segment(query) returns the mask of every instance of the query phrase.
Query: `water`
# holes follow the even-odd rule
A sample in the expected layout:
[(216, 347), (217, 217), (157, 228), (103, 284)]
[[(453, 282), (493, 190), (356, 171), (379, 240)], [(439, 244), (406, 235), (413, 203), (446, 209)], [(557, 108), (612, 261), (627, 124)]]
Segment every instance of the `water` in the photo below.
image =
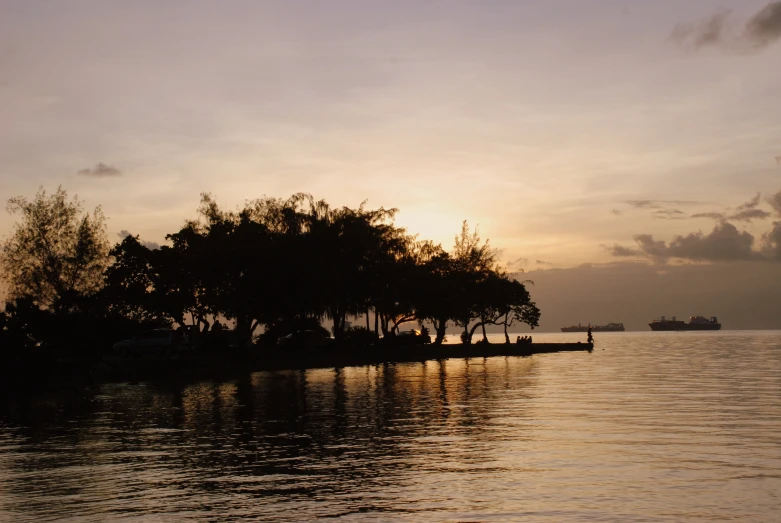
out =
[[(308, 371), (255, 373), (224, 382), (115, 384), (3, 400), (0, 404), (0, 521), (226, 521), (230, 520), (303, 521), (318, 519), (360, 521), (777, 521), (781, 502), (781, 331), (712, 333), (596, 333), (597, 351), (514, 358), (493, 358)], [(585, 334), (534, 334), (537, 341), (578, 340)]]

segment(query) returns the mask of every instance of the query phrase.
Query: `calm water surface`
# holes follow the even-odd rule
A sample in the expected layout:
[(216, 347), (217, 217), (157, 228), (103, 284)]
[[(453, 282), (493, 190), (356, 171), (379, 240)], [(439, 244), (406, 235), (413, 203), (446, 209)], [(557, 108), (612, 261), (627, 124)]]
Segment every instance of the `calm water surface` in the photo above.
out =
[[(491, 358), (325, 370), (253, 373), (228, 381), (169, 384), (127, 383), (0, 400), (0, 521), (225, 521), (229, 520), (304, 521), (319, 519), (356, 521), (777, 521), (781, 512), (781, 331), (714, 333), (596, 333), (597, 349), (592, 353), (560, 353), (521, 358)], [(582, 334), (534, 335), (536, 341), (559, 341), (583, 338)]]

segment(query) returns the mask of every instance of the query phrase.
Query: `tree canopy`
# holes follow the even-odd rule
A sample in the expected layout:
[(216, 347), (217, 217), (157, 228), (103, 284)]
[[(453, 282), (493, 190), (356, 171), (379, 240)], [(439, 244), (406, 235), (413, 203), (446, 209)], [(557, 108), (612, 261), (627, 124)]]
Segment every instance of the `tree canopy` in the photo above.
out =
[(94, 298), (90, 307), (103, 307), (102, 317), (121, 318), (141, 324), (191, 324), (205, 334), (219, 317), (232, 322), (236, 337), (248, 343), (263, 324), (269, 332), (304, 329), (325, 319), (332, 320), (334, 337), (341, 341), (347, 334), (347, 319), (365, 315), (370, 330), (369, 316), (374, 316), (374, 335), (393, 336), (404, 323), (430, 321), (436, 332), (434, 343), (442, 343), (449, 323), (463, 328), (462, 342), (470, 344), (475, 331), (488, 325), (509, 326), (518, 321), (536, 327), (540, 315), (524, 284), (500, 267), (495, 250), (464, 222), (450, 252), (429, 241), (421, 240), (394, 224), (395, 209), (368, 209), (364, 201), (358, 208), (335, 207), (302, 192), (285, 199), (263, 197), (234, 210), (223, 210), (212, 195), (203, 193), (196, 217), (166, 237), (170, 245), (152, 249), (129, 235), (109, 251), (103, 216), (98, 208), (90, 214), (82, 213), (82, 204), (60, 188), (52, 196), (40, 190), (32, 202), (20, 197), (9, 200), (9, 210), (22, 216), (3, 248), (3, 269), (11, 283), (13, 299), (28, 299), (48, 309), (70, 294)]
[(0, 264), (12, 298), (29, 298), (42, 307), (50, 308), (75, 295), (90, 295), (99, 291), (102, 286), (104, 272), (108, 264), (109, 243), (107, 239), (105, 218), (99, 206), (90, 213), (83, 212), (83, 203), (76, 197), (69, 200), (66, 191), (60, 187), (51, 195), (41, 188), (31, 201), (21, 196), (9, 199), (7, 206), (8, 212), (19, 217), (14, 226), (13, 233), (3, 244)]

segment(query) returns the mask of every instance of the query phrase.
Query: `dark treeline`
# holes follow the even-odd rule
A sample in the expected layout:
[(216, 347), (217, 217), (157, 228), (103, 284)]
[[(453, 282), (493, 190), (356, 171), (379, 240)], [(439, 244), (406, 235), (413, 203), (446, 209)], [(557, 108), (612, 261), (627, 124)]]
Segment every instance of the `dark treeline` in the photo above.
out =
[(503, 325), (508, 343), (507, 328), (517, 321), (537, 326), (540, 314), (524, 284), (499, 266), (495, 251), (464, 223), (450, 253), (432, 242), (420, 240), (392, 222), (397, 209), (335, 208), (304, 193), (285, 199), (263, 197), (249, 202), (235, 211), (222, 210), (211, 195), (203, 194), (197, 217), (166, 237), (170, 244), (152, 249), (130, 234), (112, 248), (107, 240), (105, 220), (99, 208), (86, 214), (77, 198), (70, 200), (61, 188), (51, 195), (41, 189), (31, 201), (19, 196), (8, 201), (8, 210), (18, 218), (13, 231), (2, 247), (2, 268), (9, 294), (0, 322), (3, 346), (21, 348), (75, 348), (83, 352), (100, 351), (118, 339), (147, 328), (189, 324), (198, 336), (210, 332), (218, 318), (231, 322), (234, 338), (245, 344), (257, 339), (261, 332), (276, 336), (319, 325), (323, 319), (332, 320), (336, 342), (349, 338), (348, 319), (362, 316), (367, 323), (362, 333), (377, 337), (393, 335), (406, 322), (433, 324), (434, 343), (443, 343), (448, 323), (462, 327), (462, 342), (471, 343), (476, 330), (489, 324)]

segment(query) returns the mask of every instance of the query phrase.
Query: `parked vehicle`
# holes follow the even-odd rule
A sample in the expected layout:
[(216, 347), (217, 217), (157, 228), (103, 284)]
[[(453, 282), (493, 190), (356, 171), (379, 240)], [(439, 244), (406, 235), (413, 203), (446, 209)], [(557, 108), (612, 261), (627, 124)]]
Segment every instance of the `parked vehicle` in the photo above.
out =
[(114, 344), (112, 352), (114, 356), (123, 358), (138, 359), (165, 359), (170, 358), (178, 353), (179, 347), (183, 340), (179, 339), (176, 332), (171, 329), (152, 329), (140, 333), (131, 339), (122, 340)]
[(383, 343), (398, 346), (416, 345), (431, 344), (431, 337), (426, 330), (426, 332), (419, 330), (411, 329), (413, 330), (402, 331), (394, 335), (388, 335), (383, 338)]

